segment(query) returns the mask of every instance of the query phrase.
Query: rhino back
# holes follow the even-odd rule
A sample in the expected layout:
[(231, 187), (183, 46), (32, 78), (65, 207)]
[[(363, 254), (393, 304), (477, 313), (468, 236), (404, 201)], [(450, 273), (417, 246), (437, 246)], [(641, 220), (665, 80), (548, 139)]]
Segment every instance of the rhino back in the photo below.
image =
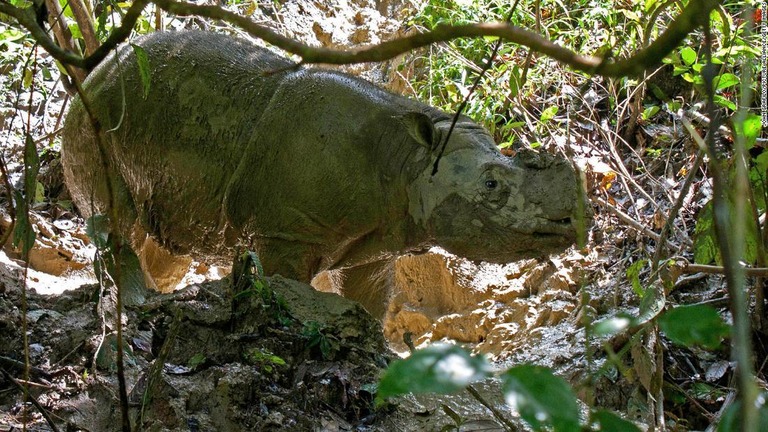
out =
[(410, 111), (422, 111), (445, 116), (437, 110), (383, 90), (363, 80), (342, 73), (319, 69), (303, 69), (286, 76), (256, 125), (249, 149), (231, 184), (226, 206), (230, 221), (251, 236), (266, 238), (279, 238), (314, 246), (323, 259), (320, 268), (332, 268), (368, 260), (374, 256), (403, 252), (406, 243), (403, 222), (407, 215), (406, 183), (429, 163), (428, 154), (409, 137), (398, 117)]
[[(282, 76), (292, 63), (265, 50), (226, 36), (200, 32), (159, 33), (143, 38), (137, 42), (148, 54), (151, 86), (145, 98), (136, 56), (130, 46), (124, 46), (91, 74), (84, 86), (103, 131), (110, 165), (125, 191), (118, 204), (120, 211), (135, 211), (146, 231), (154, 234), (166, 245), (182, 251), (219, 230), (222, 222), (221, 205), (226, 188), (242, 157), (253, 127), (276, 89)], [(99, 154), (94, 134), (81, 101), (76, 100), (65, 123), (63, 151), (66, 177), (79, 207), (87, 214), (92, 196), (98, 212), (106, 209), (106, 197), (97, 183), (106, 178), (101, 171), (101, 164), (92, 160)]]

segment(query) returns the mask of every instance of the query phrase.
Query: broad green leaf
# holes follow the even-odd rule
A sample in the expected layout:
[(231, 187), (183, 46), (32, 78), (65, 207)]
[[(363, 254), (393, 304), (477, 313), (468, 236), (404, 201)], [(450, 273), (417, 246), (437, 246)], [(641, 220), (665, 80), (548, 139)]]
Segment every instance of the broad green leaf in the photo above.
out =
[(462, 389), (471, 383), (490, 376), (490, 366), (483, 356), (471, 356), (468, 351), (454, 345), (438, 344), (416, 351), (406, 359), (395, 361), (389, 366), (379, 384), (377, 399), (381, 400), (390, 397), (410, 393), (452, 393)]
[(612, 411), (602, 409), (594, 412), (593, 411), (590, 417), (590, 422), (593, 430), (604, 432), (640, 432), (640, 429), (633, 423), (622, 418)]
[(716, 242), (713, 215), (712, 209), (713, 205), (713, 201), (709, 201), (700, 211), (696, 223), (694, 234), (694, 262), (701, 264), (709, 264), (713, 262), (719, 261), (719, 250)]
[(690, 68), (689, 67), (679, 66), (678, 67), (677, 65), (673, 67), (673, 76), (677, 76), (687, 72), (689, 72)]
[(595, 323), (593, 327), (593, 333), (599, 337), (607, 337), (612, 336), (628, 328), (633, 325), (634, 318), (626, 313), (619, 313), (614, 317), (606, 318)]
[(540, 120), (542, 123), (546, 123), (554, 118), (558, 111), (558, 107), (556, 106), (550, 106), (543, 111), (541, 115)]
[[(81, 39), (84, 37), (83, 36), (80, 29), (78, 25), (74, 23), (68, 25), (68, 27), (71, 33), (73, 38), (77, 39)], [(67, 8), (64, 10), (68, 11), (71, 9)]]
[(727, 108), (733, 111), (737, 111), (737, 107), (736, 104), (732, 101), (720, 95), (714, 95), (713, 99), (717, 105)]
[(143, 89), (143, 98), (146, 99), (149, 93), (150, 89), (151, 80), (150, 73), (150, 68), (148, 56), (145, 50), (141, 47), (135, 44), (130, 44), (136, 56), (142, 83)]
[(26, 89), (30, 89), (32, 85), (33, 81), (33, 77), (32, 70), (28, 68), (24, 70), (23, 74), (22, 87)]
[(680, 52), (681, 58), (684, 64), (690, 66), (696, 63), (697, 58), (697, 54), (692, 48), (688, 47), (683, 47)]
[(694, 305), (692, 306), (679, 306), (663, 314), (659, 321), (660, 327), (669, 339), (678, 344), (689, 347), (697, 345), (710, 349), (715, 349), (720, 346), (721, 340), (729, 334), (729, 328), (714, 308), (704, 305)]
[(14, 230), (13, 245), (15, 247), (21, 246), (22, 257), (27, 257), (29, 251), (34, 244), (36, 234), (30, 223), (27, 201), (17, 189), (14, 193), (16, 205), (16, 221)]
[(522, 365), (510, 369), (502, 375), (503, 394), (507, 403), (535, 430), (547, 430), (551, 427), (555, 432), (580, 431), (579, 418), (579, 408), (576, 397), (568, 383), (561, 378), (554, 375), (550, 369), (544, 367), (532, 365)]
[(641, 114), (641, 118), (644, 120), (648, 120), (658, 113), (660, 111), (660, 107), (653, 105), (655, 106), (650, 106), (644, 109), (643, 113)]
[(32, 201), (33, 204), (39, 204), (44, 202), (45, 200), (45, 189), (41, 182), (36, 182), (34, 197)]
[(746, 149), (748, 150), (754, 147), (756, 140), (762, 129), (761, 116), (757, 114), (748, 114), (743, 122), (734, 122), (734, 129), (737, 134), (743, 136)]
[(663, 287), (660, 283), (654, 283), (645, 290), (645, 294), (642, 298), (639, 308), (638, 316), (633, 324), (637, 325), (641, 325), (652, 320), (662, 312), (666, 303), (666, 296)]
[[(714, 202), (710, 201), (701, 210), (698, 217), (694, 234), (694, 259), (697, 264), (709, 264), (714, 262), (721, 266), (722, 262), (717, 241), (712, 208)], [(738, 221), (733, 202), (733, 197), (729, 197), (727, 202), (729, 218), (726, 230), (730, 231), (736, 224), (741, 224), (744, 234), (743, 240), (744, 244), (744, 253), (742, 260), (749, 264), (755, 264), (757, 257), (757, 245), (760, 240), (751, 212), (747, 211), (742, 213), (743, 220)], [(733, 169), (729, 175), (733, 176)]]
[(714, 78), (714, 82), (715, 90), (721, 90), (733, 86), (738, 85), (740, 82), (739, 78), (735, 75), (731, 73), (724, 73)]
[(628, 267), (626, 271), (627, 278), (631, 283), (634, 291), (638, 296), (642, 298), (645, 294), (645, 290), (642, 286), (639, 279), (639, 275), (641, 271), (645, 266), (648, 263), (648, 259), (640, 259)]
[(39, 170), (39, 157), (35, 143), (31, 136), (28, 133), (25, 138), (25, 144), (23, 162), (24, 160), (24, 188), (23, 195), (18, 191), (15, 192), (16, 210), (16, 224), (13, 243), (15, 247), (22, 244), (22, 255), (26, 258), (35, 241), (36, 235), (29, 219), (29, 210), (34, 201), (36, 195), (38, 182), (37, 177)]
[(667, 110), (671, 113), (677, 113), (677, 112), (681, 107), (682, 106), (681, 102), (677, 101), (668, 101), (667, 103), (666, 101), (666, 106)]
[[(133, 306), (142, 304), (145, 300), (145, 296), (148, 289), (145, 280), (145, 275), (141, 267), (139, 258), (130, 246), (124, 243), (120, 248), (120, 279), (121, 283), (120, 290), (124, 304), (127, 306)], [(112, 267), (108, 266), (107, 270), (114, 277), (116, 273), (116, 269), (112, 260)]]

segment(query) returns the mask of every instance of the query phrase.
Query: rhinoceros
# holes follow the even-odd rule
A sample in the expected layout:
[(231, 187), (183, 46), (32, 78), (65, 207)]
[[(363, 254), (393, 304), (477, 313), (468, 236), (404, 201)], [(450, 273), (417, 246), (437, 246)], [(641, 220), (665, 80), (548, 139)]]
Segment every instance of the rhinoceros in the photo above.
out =
[(198, 31), (154, 33), (135, 42), (148, 55), (149, 87), (145, 89), (134, 48), (125, 45), (95, 69), (84, 83), (85, 94), (102, 132), (106, 161), (100, 155), (95, 132), (82, 101), (75, 99), (64, 124), (62, 152), (65, 179), (75, 203), (84, 215), (107, 212), (107, 169), (113, 178), (115, 203), (121, 216), (116, 226), (139, 249), (147, 235), (169, 252), (210, 260), (226, 257), (235, 247), (246, 246), (259, 254), (265, 272), (308, 282), (322, 270), (337, 270), (343, 294), (362, 301), (367, 308), (381, 316), (386, 295), (373, 281), (380, 267), (401, 254), (422, 252), (435, 245), (470, 260), (502, 263), (561, 250), (574, 243), (574, 222), (583, 208), (579, 182), (571, 164), (563, 158), (522, 150), (514, 157), (502, 156), (489, 133), (462, 115), (450, 135), (435, 175), (432, 168), (449, 130), (453, 116), (419, 102), (385, 91), (362, 79), (336, 71), (302, 67), (270, 51), (234, 37)]

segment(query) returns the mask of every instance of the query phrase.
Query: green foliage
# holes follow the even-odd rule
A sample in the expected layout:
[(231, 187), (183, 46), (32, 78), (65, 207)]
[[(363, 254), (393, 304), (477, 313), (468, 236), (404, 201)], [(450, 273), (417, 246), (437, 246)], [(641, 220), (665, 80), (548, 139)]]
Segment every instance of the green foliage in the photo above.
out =
[[(623, 431), (638, 431), (636, 426), (609, 411), (599, 410), (592, 412), (588, 424), (581, 424), (579, 403), (573, 391), (565, 380), (554, 375), (550, 369), (533, 365), (520, 365), (501, 373), (503, 396), (512, 409), (534, 430), (569, 431), (589, 430), (618, 432)], [(377, 400), (380, 404), (384, 399), (408, 393), (454, 393), (477, 381), (490, 377), (492, 373), (489, 363), (482, 356), (474, 356), (464, 349), (453, 345), (437, 344), (414, 352), (409, 358), (392, 362), (379, 383)], [(457, 424), (462, 424), (461, 416), (449, 414)]]
[(115, 236), (112, 232), (109, 218), (103, 215), (95, 214), (86, 220), (86, 233), (96, 247), (98, 253), (97, 258), (94, 262), (94, 269), (97, 275), (108, 274), (113, 281), (119, 277), (121, 293), (123, 299), (127, 305), (134, 305), (141, 304), (144, 300), (144, 296), (147, 289), (145, 282), (145, 277), (138, 257), (129, 244)]
[(151, 83), (150, 74), (150, 68), (148, 56), (145, 50), (141, 47), (135, 44), (130, 44), (136, 56), (143, 89), (143, 98), (146, 99), (149, 93)]
[(331, 335), (327, 334), (324, 325), (316, 321), (307, 321), (302, 328), (302, 336), (307, 339), (307, 348), (309, 349), (318, 348), (323, 359), (328, 360), (333, 359), (334, 355), (339, 349), (338, 341)]
[(207, 357), (202, 353), (197, 353), (194, 355), (188, 360), (187, 365), (190, 369), (196, 369), (201, 366), (207, 361)]
[[(741, 432), (741, 419), (740, 411), (742, 402), (737, 400), (727, 408), (717, 428), (717, 432)], [(761, 431), (768, 431), (768, 407), (766, 403), (768, 400), (768, 392), (761, 392), (756, 401), (756, 407), (758, 411), (758, 419), (757, 424), (758, 426), (756, 430)]]
[(640, 430), (635, 424), (620, 417), (613, 412), (606, 410), (598, 410), (593, 412), (590, 417), (590, 429), (594, 431), (615, 432), (640, 432)]
[(24, 187), (23, 196), (19, 191), (15, 191), (16, 213), (16, 224), (14, 232), (14, 239), (13, 243), (14, 247), (22, 246), (22, 256), (27, 257), (30, 250), (34, 245), (36, 234), (31, 224), (29, 217), (29, 210), (34, 202), (37, 190), (37, 176), (40, 166), (40, 162), (36, 147), (31, 135), (27, 134), (25, 138), (24, 161)]
[(579, 408), (575, 396), (568, 383), (555, 375), (547, 368), (531, 365), (513, 367), (502, 375), (504, 396), (508, 404), (535, 430), (545, 430), (551, 427), (555, 431), (580, 431), (579, 420)]
[(240, 302), (249, 297), (256, 296), (260, 298), (262, 308), (268, 311), (279, 324), (285, 326), (293, 322), (289, 312), (289, 308), (284, 298), (276, 293), (270, 286), (267, 280), (264, 276), (264, 271), (262, 263), (256, 253), (251, 251), (246, 251), (238, 256), (233, 266), (233, 284), (235, 292), (233, 296), (233, 304)]
[(728, 336), (730, 328), (723, 320), (714, 308), (703, 305), (695, 305), (691, 306), (680, 306), (672, 309), (660, 317), (659, 323), (666, 336), (674, 342), (688, 347), (698, 345), (708, 349), (715, 349), (719, 347), (722, 339)]
[(484, 357), (471, 355), (465, 350), (457, 346), (445, 344), (437, 344), (415, 352), (405, 360), (398, 360), (392, 363), (379, 383), (377, 399), (382, 399), (407, 393), (452, 393), (462, 389), (471, 383), (490, 376), (490, 366)]
[(285, 366), (286, 364), (285, 360), (266, 349), (262, 348), (253, 348), (244, 353), (245, 360), (250, 364), (256, 365), (266, 372), (271, 373), (276, 366)]
[[(714, 219), (713, 201), (709, 201), (701, 210), (697, 219), (694, 235), (694, 262), (702, 264), (716, 263), (722, 266), (722, 259), (717, 241)], [(727, 201), (730, 226), (743, 225), (745, 236), (743, 240), (745, 247), (743, 261), (753, 265), (756, 261), (759, 236), (751, 212), (746, 208), (742, 215), (743, 219), (739, 222), (735, 208), (734, 199), (744, 199), (744, 197), (731, 197)]]
[[(548, 102), (533, 110), (536, 117), (527, 119), (532, 123), (538, 122), (535, 131), (524, 130), (526, 123), (512, 107), (530, 105), (531, 100), (546, 100), (551, 96), (559, 96), (564, 82), (580, 85), (572, 81), (582, 74), (565, 72), (563, 67), (543, 56), (533, 56), (531, 68), (526, 67), (528, 48), (503, 42), (491, 67), (474, 94), (470, 95), (465, 113), (488, 128), (502, 146), (508, 146), (530, 133), (537, 135), (534, 139), (523, 139), (527, 142), (543, 142), (549, 131), (547, 124), (552, 120), (559, 107)], [(537, 21), (532, 5), (519, 4), (510, 17), (511, 24), (534, 30), (558, 44), (580, 52), (591, 54), (610, 49), (616, 57), (636, 50), (636, 41), (641, 40), (643, 18), (647, 11), (643, 2), (628, 2), (620, 6), (604, 1), (579, 0), (565, 4), (560, 2), (541, 2), (541, 31), (536, 30)], [(409, 81), (420, 99), (449, 112), (456, 111), (476, 79), (478, 73), (490, 58), (496, 38), (467, 38), (452, 41), (432, 47), (422, 58), (424, 62), (416, 65), (429, 71), (429, 75)], [(457, 24), (500, 21), (507, 19), (513, 3), (499, 0), (479, 0), (468, 2), (429, 0), (421, 11), (412, 18), (411, 25), (431, 29), (441, 24)]]
[(645, 291), (641, 284), (639, 276), (641, 271), (648, 263), (648, 259), (640, 259), (635, 262), (627, 268), (626, 273), (627, 277), (631, 283), (634, 291), (639, 297), (643, 298)]

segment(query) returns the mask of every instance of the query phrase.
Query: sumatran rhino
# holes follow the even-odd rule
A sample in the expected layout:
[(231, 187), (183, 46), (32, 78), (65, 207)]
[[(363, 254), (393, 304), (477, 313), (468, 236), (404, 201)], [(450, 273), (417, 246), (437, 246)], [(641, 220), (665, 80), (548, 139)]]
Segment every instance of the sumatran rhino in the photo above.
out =
[[(501, 263), (563, 249), (575, 241), (574, 219), (584, 208), (575, 172), (566, 160), (522, 150), (515, 158), (502, 155), (487, 132), (464, 116), (460, 117), (449, 139), (435, 176), (432, 168), (453, 116), (421, 103), (389, 93), (361, 79), (333, 71), (301, 67), (265, 49), (228, 36), (202, 32), (153, 33), (137, 42), (149, 55), (150, 85), (146, 97), (134, 49), (126, 45), (95, 69), (83, 86), (103, 134), (107, 161), (102, 161), (95, 134), (81, 100), (74, 101), (64, 126), (62, 156), (66, 182), (79, 209), (86, 215), (107, 212), (106, 167), (113, 174), (120, 230), (140, 251), (150, 238), (175, 255), (188, 255), (208, 260), (226, 257), (237, 245), (256, 250), (267, 274), (278, 274), (309, 283), (321, 270), (336, 270), (344, 295), (359, 300), (379, 317), (387, 295), (379, 288), (380, 270), (400, 254), (422, 252), (435, 245), (465, 258)], [(144, 260), (144, 267), (151, 275), (158, 267)]]

